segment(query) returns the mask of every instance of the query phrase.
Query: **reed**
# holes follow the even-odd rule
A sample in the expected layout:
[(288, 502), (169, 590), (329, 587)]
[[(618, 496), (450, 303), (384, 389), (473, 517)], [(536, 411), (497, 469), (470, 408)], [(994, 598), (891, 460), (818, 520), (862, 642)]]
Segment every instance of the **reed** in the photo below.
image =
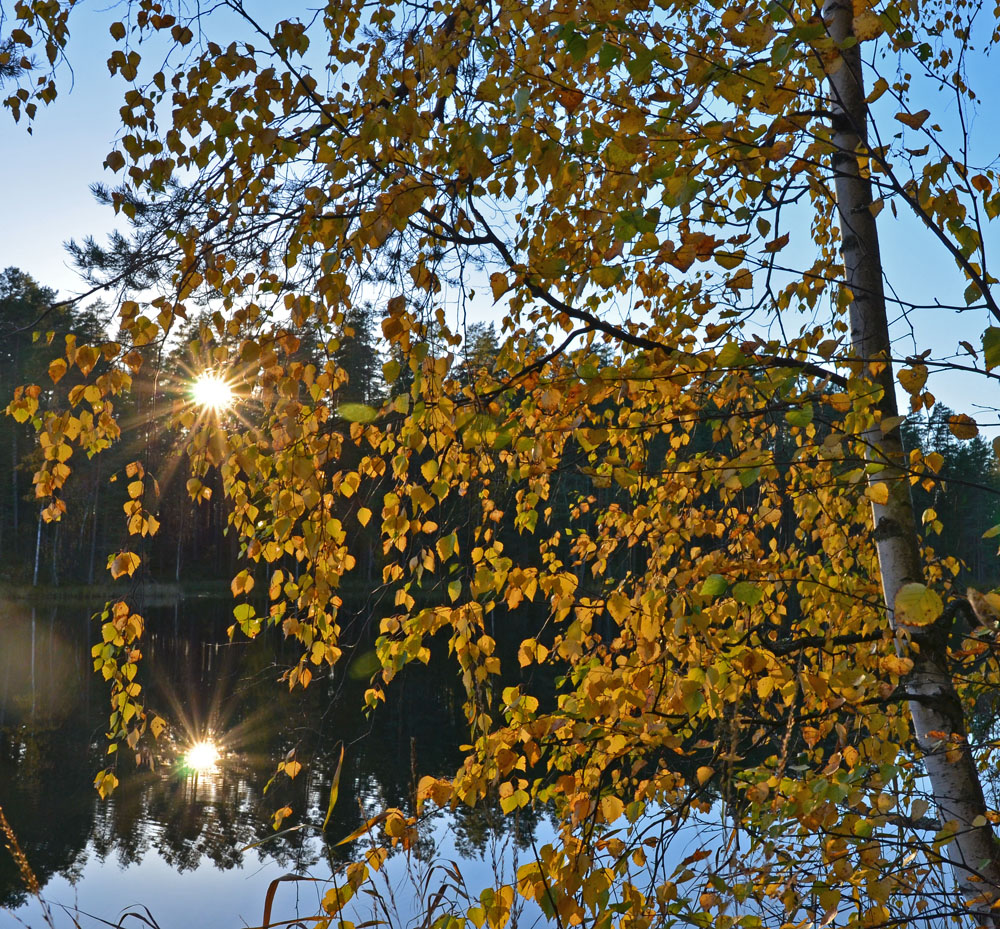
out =
[(5, 837), (5, 844), (15, 861), (27, 890), (35, 896), (40, 896), (40, 887), (37, 878), (32, 869), (18, 842), (17, 838), (4, 813), (2, 806), (0, 806), (0, 827)]

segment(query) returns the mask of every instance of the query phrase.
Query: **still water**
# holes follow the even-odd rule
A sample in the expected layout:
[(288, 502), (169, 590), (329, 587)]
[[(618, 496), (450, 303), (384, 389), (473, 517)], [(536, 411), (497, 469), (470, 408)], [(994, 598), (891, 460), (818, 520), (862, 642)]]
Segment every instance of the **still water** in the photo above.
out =
[[(271, 921), (315, 915), (331, 874), (361, 850), (354, 844), (336, 844), (371, 816), (392, 805), (410, 811), (416, 773), (451, 774), (458, 767), (467, 737), (455, 670), (414, 667), (394, 682), (387, 704), (367, 718), (361, 699), (373, 662), (360, 610), (354, 659), (333, 676), (292, 694), (276, 680), (294, 657), (277, 638), (229, 644), (225, 632), (231, 604), (224, 600), (190, 600), (148, 610), (143, 665), (148, 704), (171, 724), (152, 768), (121, 759), (119, 789), (102, 801), (92, 787), (93, 774), (106, 764), (107, 687), (91, 671), (90, 647), (97, 629), (89, 608), (8, 603), (0, 620), (0, 804), (40, 885), (41, 900), (30, 894), (12, 855), (0, 847), (0, 927), (97, 926), (221, 927), (260, 926), (269, 884), (284, 874), (299, 877), (277, 885)], [(472, 895), (527, 859), (533, 839), (544, 842), (552, 834), (548, 824), (527, 818), (510, 827), (494, 808), (438, 817), (415, 854), (390, 860), (379, 900), (372, 898), (370, 918), (391, 916), (378, 910), (388, 902), (402, 925), (444, 884), (453, 896)], [(195, 773), (181, 762), (191, 741), (216, 736), (222, 753), (214, 769)], [(325, 833), (320, 831), (342, 746), (344, 757), (338, 801)], [(278, 763), (292, 757), (303, 765), (294, 780), (275, 773)], [(276, 834), (271, 816), (286, 805), (293, 811)]]

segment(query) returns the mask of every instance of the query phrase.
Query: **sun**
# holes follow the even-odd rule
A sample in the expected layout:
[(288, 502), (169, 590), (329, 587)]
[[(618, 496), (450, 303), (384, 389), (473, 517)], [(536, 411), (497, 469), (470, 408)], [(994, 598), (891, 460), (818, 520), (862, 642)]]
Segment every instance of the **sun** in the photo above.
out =
[(216, 767), (220, 757), (220, 753), (216, 744), (210, 740), (203, 740), (195, 743), (190, 747), (184, 757), (185, 766), (194, 772), (203, 773), (213, 771)]
[(192, 384), (191, 393), (194, 403), (203, 408), (219, 412), (226, 410), (232, 406), (234, 398), (232, 390), (229, 384), (214, 372), (205, 372), (196, 378)]

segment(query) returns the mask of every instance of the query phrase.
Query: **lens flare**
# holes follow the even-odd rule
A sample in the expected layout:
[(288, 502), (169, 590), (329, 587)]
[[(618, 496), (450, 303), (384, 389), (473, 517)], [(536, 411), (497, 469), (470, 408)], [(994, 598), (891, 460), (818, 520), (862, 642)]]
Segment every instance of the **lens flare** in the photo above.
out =
[(193, 744), (188, 750), (184, 757), (185, 766), (194, 772), (203, 773), (212, 771), (216, 768), (221, 754), (216, 744), (209, 740), (203, 740)]
[(230, 385), (215, 373), (211, 372), (205, 372), (194, 380), (191, 390), (192, 399), (198, 406), (218, 412), (224, 411), (232, 406), (234, 397)]

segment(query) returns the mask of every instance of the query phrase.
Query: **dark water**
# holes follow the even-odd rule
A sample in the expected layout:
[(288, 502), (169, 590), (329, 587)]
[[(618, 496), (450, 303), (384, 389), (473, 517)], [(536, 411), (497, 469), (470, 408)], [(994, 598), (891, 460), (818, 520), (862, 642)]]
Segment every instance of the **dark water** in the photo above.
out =
[[(368, 717), (361, 701), (373, 661), (359, 610), (353, 661), (293, 694), (276, 680), (295, 656), (276, 638), (229, 644), (225, 634), (231, 603), (195, 600), (143, 611), (148, 623), (142, 670), (148, 703), (170, 722), (171, 738), (163, 740), (154, 768), (138, 768), (127, 758), (120, 763), (120, 787), (109, 800), (100, 800), (92, 785), (93, 775), (106, 764), (107, 685), (90, 671), (90, 646), (98, 629), (89, 609), (6, 604), (0, 619), (0, 803), (42, 888), (43, 903), (27, 892), (22, 874), (6, 849), (0, 848), (0, 926), (48, 926), (146, 925), (134, 914), (141, 913), (163, 929), (260, 925), (268, 886), (278, 876), (293, 874), (318, 880), (282, 882), (274, 911), (285, 919), (315, 914), (328, 878), (361, 849), (336, 843), (386, 806), (411, 810), (415, 773), (453, 774), (468, 738), (461, 707), (462, 696), (453, 668), (413, 668), (393, 683), (387, 704)], [(499, 812), (488, 808), (439, 819), (415, 854), (388, 865), (385, 892), (402, 911), (414, 911), (441, 880), (456, 886), (492, 883), (494, 871), (514, 868), (540, 824), (528, 820), (501, 828)], [(224, 754), (215, 772), (195, 774), (180, 763), (188, 743), (209, 733), (217, 736)], [(339, 798), (325, 834), (320, 831), (341, 747), (345, 748)], [(294, 780), (274, 772), (291, 751), (304, 767)], [(283, 824), (277, 836), (270, 822), (275, 811), (287, 805), (294, 811)]]

